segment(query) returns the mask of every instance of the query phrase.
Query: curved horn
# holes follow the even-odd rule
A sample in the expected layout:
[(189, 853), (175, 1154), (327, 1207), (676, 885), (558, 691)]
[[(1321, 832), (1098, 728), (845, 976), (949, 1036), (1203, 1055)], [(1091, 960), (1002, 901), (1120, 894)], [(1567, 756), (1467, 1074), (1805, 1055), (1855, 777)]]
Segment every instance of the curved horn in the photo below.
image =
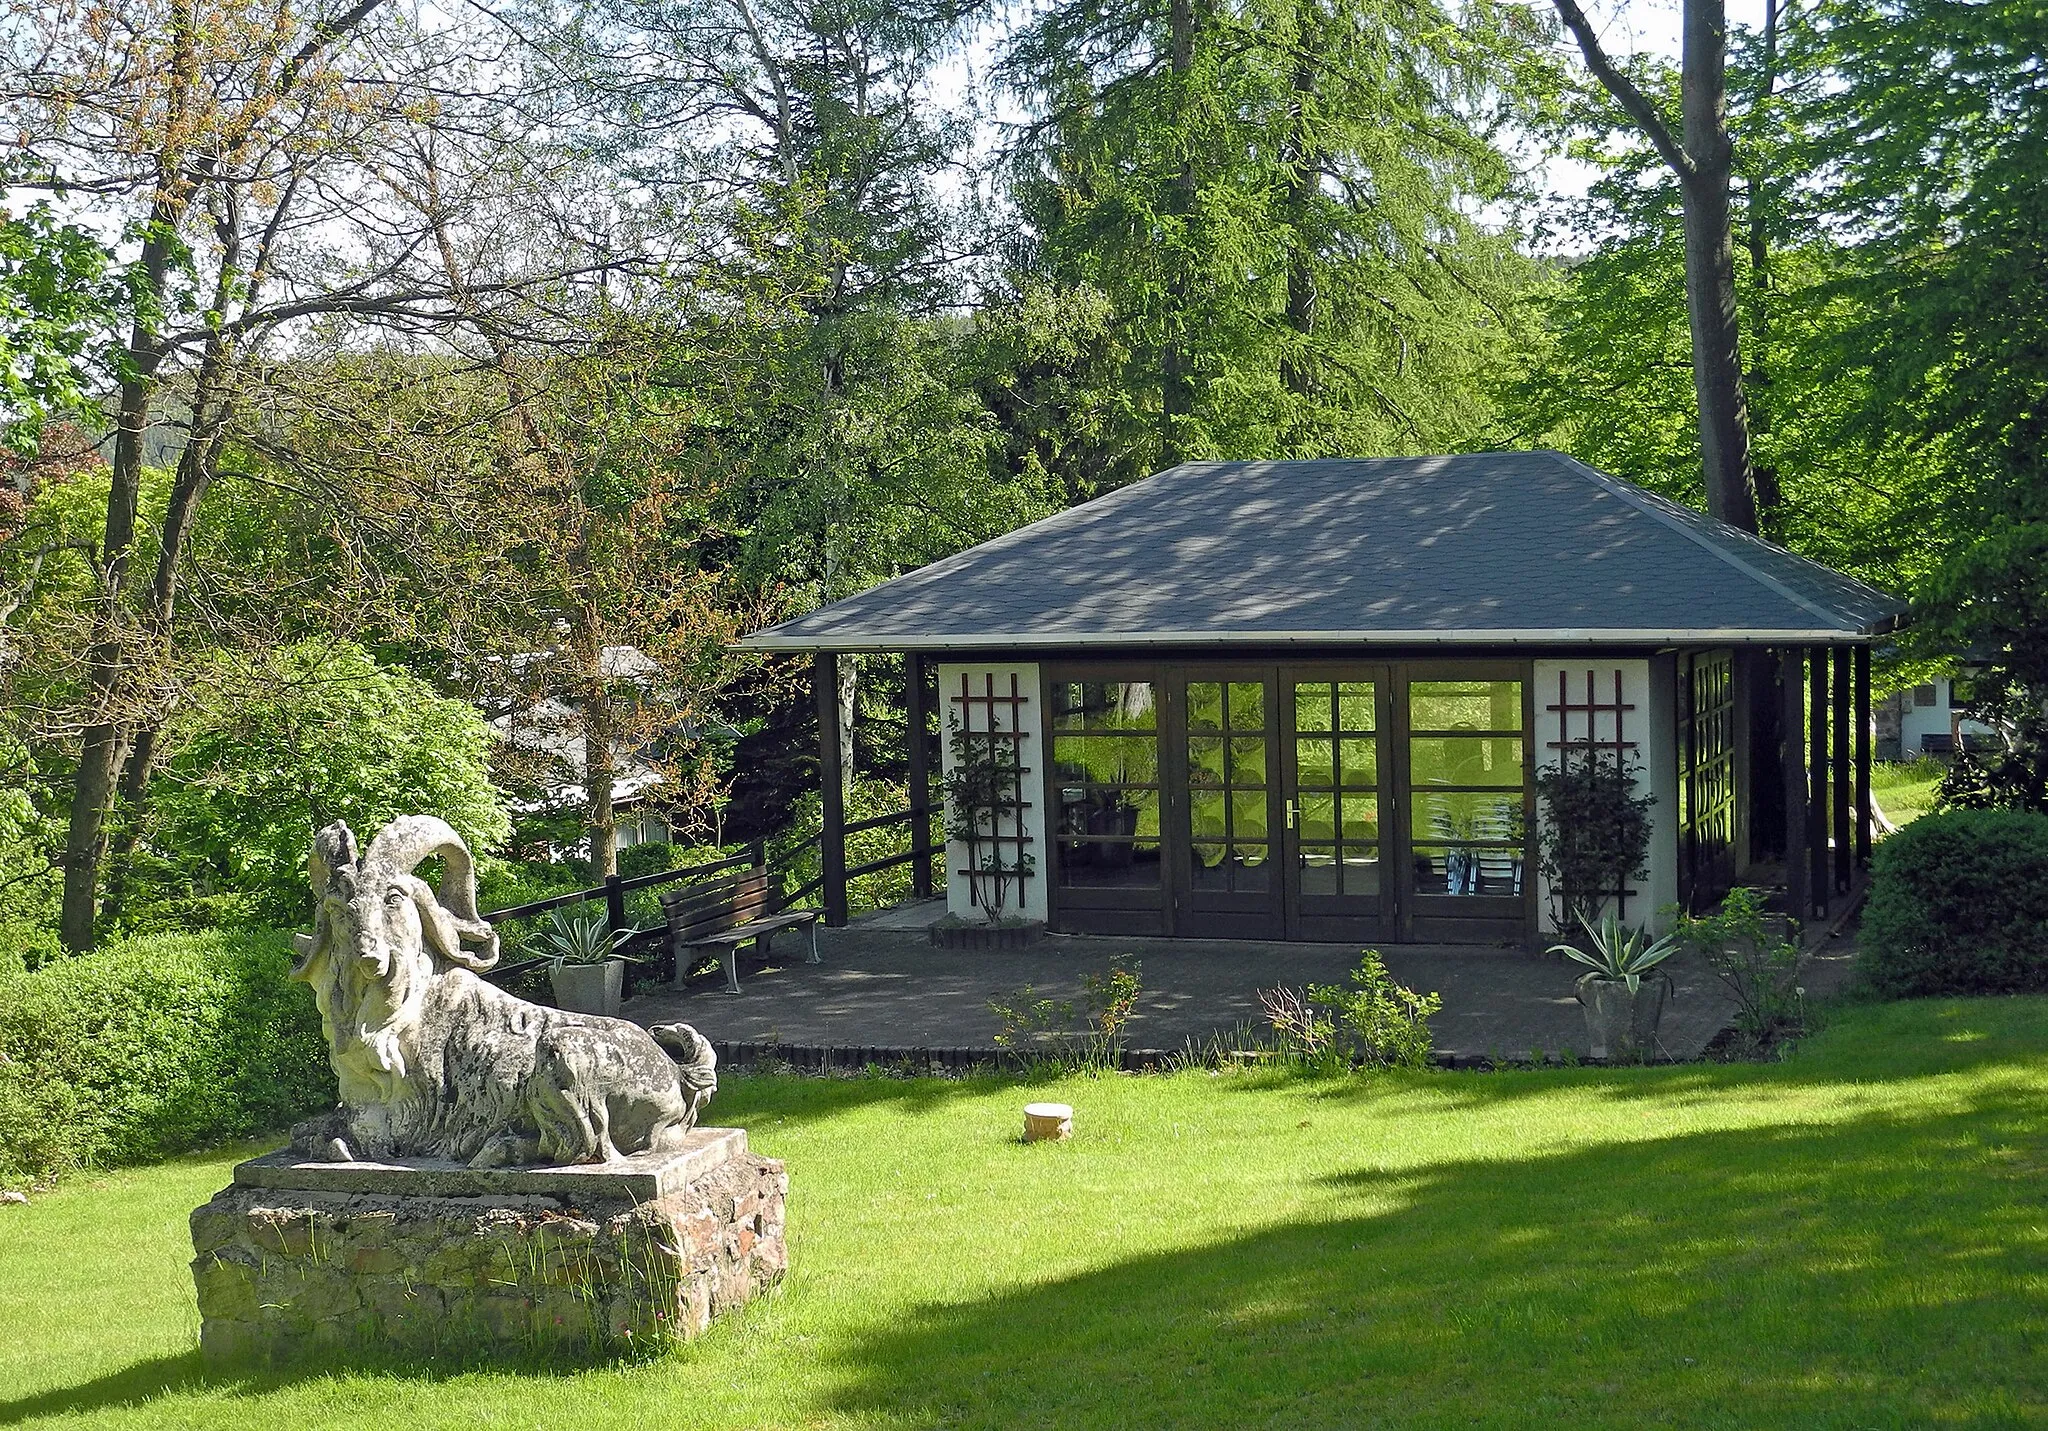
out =
[(434, 854), (443, 858), (447, 869), (435, 896), (461, 936), (485, 947), (474, 955), (449, 940), (449, 958), (479, 972), (489, 969), (498, 959), (497, 931), (479, 916), (476, 906), (476, 880), (472, 856), (460, 835), (444, 821), (433, 816), (415, 815), (396, 818), (376, 834), (361, 862), (362, 871), (374, 878), (409, 875), (421, 861)]

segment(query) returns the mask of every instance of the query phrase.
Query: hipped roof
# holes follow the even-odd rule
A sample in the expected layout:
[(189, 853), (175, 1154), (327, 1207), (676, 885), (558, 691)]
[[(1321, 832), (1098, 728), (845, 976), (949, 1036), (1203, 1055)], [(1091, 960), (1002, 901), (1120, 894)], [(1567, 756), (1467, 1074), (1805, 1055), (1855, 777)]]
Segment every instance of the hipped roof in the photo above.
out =
[(1878, 589), (1551, 451), (1404, 458), (1186, 463), (745, 639), (748, 648), (796, 651), (1251, 647), (1297, 645), (1794, 644), (1862, 641), (1897, 624), (1903, 605)]

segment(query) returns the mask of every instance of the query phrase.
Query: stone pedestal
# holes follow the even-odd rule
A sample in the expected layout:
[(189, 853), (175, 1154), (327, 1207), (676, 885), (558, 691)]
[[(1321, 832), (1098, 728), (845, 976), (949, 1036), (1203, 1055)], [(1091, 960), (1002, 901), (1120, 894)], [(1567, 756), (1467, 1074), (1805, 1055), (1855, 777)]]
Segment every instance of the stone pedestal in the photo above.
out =
[(424, 1159), (383, 1164), (305, 1162), (286, 1152), (240, 1164), (231, 1185), (191, 1215), (203, 1358), (209, 1364), (345, 1359), (356, 1351), (482, 1359), (587, 1358), (686, 1339), (777, 1281), (786, 1267), (784, 1216), (787, 1181), (781, 1162), (749, 1153), (742, 1129), (697, 1129), (680, 1153), (598, 1165), (480, 1170)]

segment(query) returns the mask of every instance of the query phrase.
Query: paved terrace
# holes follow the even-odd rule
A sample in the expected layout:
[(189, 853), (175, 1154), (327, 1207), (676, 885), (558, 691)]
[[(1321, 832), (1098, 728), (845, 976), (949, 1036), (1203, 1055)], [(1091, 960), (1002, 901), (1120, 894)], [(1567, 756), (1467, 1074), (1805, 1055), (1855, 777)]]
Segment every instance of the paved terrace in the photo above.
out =
[[(1025, 950), (993, 952), (944, 951), (929, 944), (924, 927), (944, 909), (935, 901), (882, 912), (818, 934), (822, 964), (807, 965), (803, 934), (780, 936), (774, 961), (745, 960), (741, 995), (729, 996), (717, 976), (696, 982), (685, 992), (648, 992), (627, 1002), (625, 1016), (644, 1023), (683, 1018), (718, 1043), (992, 1050), (1001, 1024), (986, 1005), (1029, 984), (1035, 997), (1084, 1002), (1083, 975), (1105, 969), (1115, 954), (1142, 961), (1143, 995), (1126, 1037), (1131, 1048), (1171, 1051), (1260, 1018), (1258, 989), (1315, 982), (1341, 983), (1360, 958), (1358, 945), (1050, 935)], [(1587, 1052), (1583, 1018), (1571, 988), (1579, 966), (1560, 959), (1500, 948), (1387, 944), (1380, 949), (1392, 976), (1410, 988), (1442, 994), (1444, 1009), (1431, 1021), (1438, 1048), (1461, 1062)], [(1665, 1057), (1693, 1060), (1730, 1021), (1734, 1004), (1708, 970), (1686, 958), (1668, 963), (1676, 987), (1660, 1033)]]

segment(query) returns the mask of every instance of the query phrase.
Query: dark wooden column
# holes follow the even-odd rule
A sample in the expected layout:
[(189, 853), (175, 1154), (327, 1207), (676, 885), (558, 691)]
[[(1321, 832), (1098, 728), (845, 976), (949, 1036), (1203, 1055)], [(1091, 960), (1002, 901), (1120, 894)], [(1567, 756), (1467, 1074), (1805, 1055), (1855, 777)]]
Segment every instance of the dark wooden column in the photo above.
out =
[(911, 814), (913, 893), (921, 899), (933, 895), (932, 860), (933, 850), (929, 770), (931, 694), (927, 687), (928, 667), (925, 657), (916, 653), (905, 654), (907, 779)]
[(1808, 806), (1805, 758), (1805, 688), (1803, 648), (1791, 647), (1780, 651), (1780, 763), (1782, 774), (1784, 817), (1783, 845), (1789, 913), (1803, 924), (1811, 915), (1811, 885), (1807, 855)]
[(1833, 710), (1831, 810), (1831, 829), (1833, 833), (1833, 887), (1839, 893), (1847, 893), (1853, 881), (1854, 851), (1852, 813), (1852, 698), (1849, 647), (1837, 645), (1831, 655), (1831, 689)]
[(1855, 857), (1858, 868), (1867, 869), (1871, 855), (1874, 819), (1871, 780), (1872, 770), (1870, 668), (1870, 647), (1860, 644), (1854, 651), (1855, 791), (1856, 820)]
[(821, 651), (815, 656), (813, 681), (819, 733), (821, 799), (822, 809), (820, 840), (822, 886), (821, 897), (825, 924), (834, 928), (846, 925), (848, 917), (846, 878), (845, 817), (843, 778), (839, 740), (839, 710), (838, 655)]
[(1831, 877), (1828, 863), (1829, 775), (1829, 647), (1815, 646), (1809, 650), (1808, 702), (1809, 706), (1808, 737), (1809, 810), (1807, 832), (1808, 841), (1809, 891), (1813, 916), (1824, 917), (1828, 910)]

